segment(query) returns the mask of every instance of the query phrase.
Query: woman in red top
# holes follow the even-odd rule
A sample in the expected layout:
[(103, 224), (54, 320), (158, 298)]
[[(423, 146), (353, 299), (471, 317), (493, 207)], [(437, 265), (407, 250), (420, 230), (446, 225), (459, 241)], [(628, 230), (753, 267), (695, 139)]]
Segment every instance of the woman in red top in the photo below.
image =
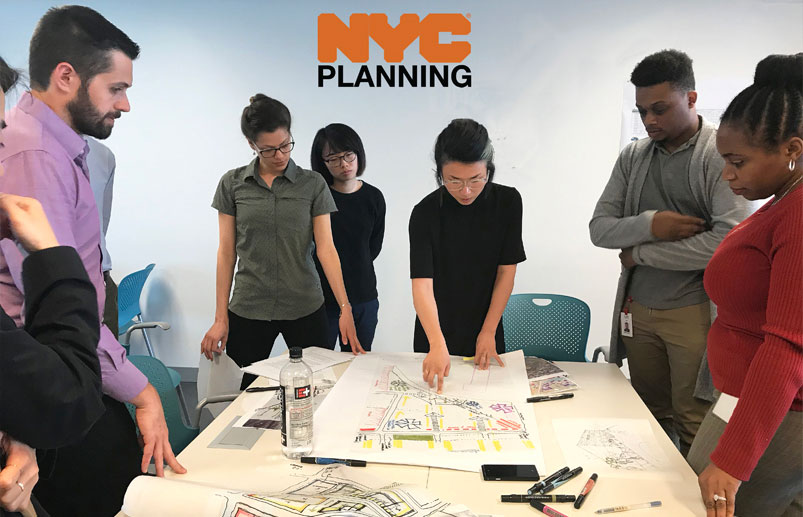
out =
[(708, 360), (715, 386), (722, 393), (703, 422), (687, 458), (697, 474), (708, 517), (800, 515), (803, 492), (803, 299), (803, 109), (803, 54), (770, 56), (758, 63), (753, 84), (740, 93), (725, 110), (717, 137), (717, 149), (726, 162), (722, 175), (736, 195), (752, 200), (775, 197), (729, 233), (720, 244), (706, 269), (704, 283), (707, 292), (719, 310), (708, 336)]

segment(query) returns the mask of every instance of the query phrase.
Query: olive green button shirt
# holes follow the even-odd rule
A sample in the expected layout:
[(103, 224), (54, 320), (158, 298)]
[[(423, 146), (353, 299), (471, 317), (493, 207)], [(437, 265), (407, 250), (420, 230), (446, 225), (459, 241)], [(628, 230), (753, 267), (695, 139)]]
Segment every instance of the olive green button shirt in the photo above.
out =
[(259, 175), (257, 159), (247, 165), (228, 171), (220, 181), (211, 206), (220, 212), (235, 217), (236, 235), (235, 242), (238, 262), (229, 309), (241, 317), (259, 320), (294, 320), (310, 314), (319, 308), (324, 300), (318, 275), (313, 260), (313, 217), (337, 211), (329, 187), (320, 174), (298, 167), (291, 159), (283, 175), (275, 178), (270, 188)]

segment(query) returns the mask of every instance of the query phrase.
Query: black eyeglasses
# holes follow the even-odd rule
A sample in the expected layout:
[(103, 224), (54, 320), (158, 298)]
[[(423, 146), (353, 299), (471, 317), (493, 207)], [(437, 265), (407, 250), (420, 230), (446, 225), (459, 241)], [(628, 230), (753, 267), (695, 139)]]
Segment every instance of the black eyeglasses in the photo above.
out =
[(277, 151), (281, 151), (283, 155), (284, 154), (289, 154), (294, 147), (295, 141), (291, 141), (278, 147), (272, 147), (261, 149), (258, 148), (255, 143), (252, 142), (256, 152), (261, 156), (265, 158), (270, 158), (274, 157)]
[(349, 151), (337, 156), (332, 155), (323, 158), (325, 163), (330, 166), (336, 166), (340, 164), (342, 160), (348, 163), (353, 162), (357, 157), (356, 152)]

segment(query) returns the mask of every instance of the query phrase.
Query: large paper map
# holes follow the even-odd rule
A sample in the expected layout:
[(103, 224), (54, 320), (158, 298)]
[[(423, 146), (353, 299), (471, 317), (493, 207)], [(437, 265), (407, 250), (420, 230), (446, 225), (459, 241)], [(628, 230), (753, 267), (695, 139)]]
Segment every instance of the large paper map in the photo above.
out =
[(544, 468), (534, 417), (530, 406), (525, 403), (530, 390), (521, 351), (503, 355), (507, 367), (494, 366), (484, 371), (475, 369), (473, 364), (460, 358), (453, 358), (450, 374), (442, 394), (430, 389), (421, 378), (422, 354), (389, 354), (382, 356), (363, 356), (355, 359), (315, 415), (314, 454), (318, 456), (347, 457), (374, 462), (422, 465), (478, 471), (483, 463), (535, 463), (540, 469)]
[(123, 510), (128, 517), (151, 517), (155, 515), (206, 517), (315, 517), (323, 516), (384, 517), (476, 517), (465, 506), (451, 504), (436, 497), (418, 487), (393, 483), (378, 483), (375, 477), (339, 466), (323, 468), (314, 475), (306, 475), (300, 471), (285, 477), (290, 485), (278, 492), (262, 494), (202, 486), (180, 481), (141, 476), (132, 481), (125, 495)]

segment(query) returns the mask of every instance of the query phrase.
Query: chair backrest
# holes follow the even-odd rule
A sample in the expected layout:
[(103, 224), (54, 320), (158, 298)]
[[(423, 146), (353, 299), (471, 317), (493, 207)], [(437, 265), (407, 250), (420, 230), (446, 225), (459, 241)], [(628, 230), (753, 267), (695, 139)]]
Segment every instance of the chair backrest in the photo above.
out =
[(140, 303), (140, 297), (145, 283), (155, 264), (151, 263), (144, 269), (132, 273), (124, 277), (118, 285), (118, 323), (121, 333), (124, 332), (124, 328), (136, 315), (141, 314)]
[(503, 324), (505, 335), (505, 351), (509, 352), (521, 349), (526, 356), (536, 356), (550, 360), (586, 362), (585, 354), (590, 326), (590, 310), (587, 304), (581, 300), (568, 296), (552, 294), (523, 293), (511, 295), (503, 315)]
[[(133, 355), (128, 358), (148, 379), (158, 392), (161, 400), (169, 433), (169, 440), (174, 454), (178, 454), (198, 435), (199, 430), (185, 425), (182, 419), (179, 398), (166, 366), (159, 360), (153, 357)], [(127, 404), (129, 410), (134, 418), (133, 406)]]

